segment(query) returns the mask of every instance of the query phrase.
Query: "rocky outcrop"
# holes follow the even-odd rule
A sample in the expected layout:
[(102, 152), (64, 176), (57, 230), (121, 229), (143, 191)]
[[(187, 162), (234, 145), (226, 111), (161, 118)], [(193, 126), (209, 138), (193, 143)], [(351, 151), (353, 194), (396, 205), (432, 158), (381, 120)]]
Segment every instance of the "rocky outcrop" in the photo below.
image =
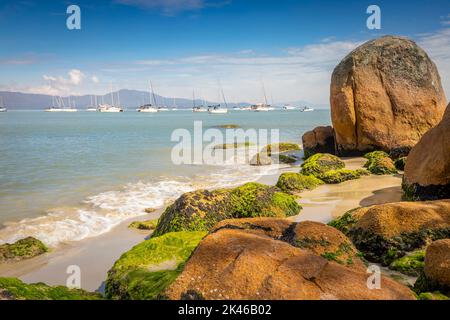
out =
[(413, 200), (429, 200), (450, 198), (450, 106), (449, 104), (441, 122), (435, 127), (428, 131), (411, 151), (408, 156), (404, 171), (403, 188), (407, 197)]
[(43, 283), (27, 284), (16, 278), (6, 278), (0, 277), (0, 300), (99, 300), (103, 298), (99, 293), (88, 292), (80, 289), (72, 289), (62, 286), (49, 286)]
[(330, 225), (337, 228), (348, 235), (357, 249), (364, 253), (364, 257), (370, 261), (380, 262), (384, 265), (389, 265), (395, 260), (402, 257), (407, 253), (422, 247), (432, 240), (450, 238), (450, 200), (440, 200), (436, 201), (416, 202), (401, 202), (378, 205), (352, 210), (336, 220), (331, 222)]
[(304, 151), (304, 155), (305, 159), (316, 153), (324, 153), (335, 154), (335, 145), (334, 132), (332, 126), (319, 126), (310, 131), (306, 132), (302, 137), (302, 142)]
[(276, 186), (285, 192), (290, 193), (296, 193), (301, 192), (307, 190), (311, 190), (324, 183), (323, 181), (311, 175), (304, 175), (300, 173), (291, 172), (287, 172), (281, 174), (277, 182)]
[(450, 239), (442, 239), (444, 240), (439, 240), (432, 243), (427, 247), (425, 255), (425, 264), (424, 271), (417, 281), (416, 280), (415, 288), (418, 292), (439, 291), (447, 295), (450, 295)]
[(338, 231), (319, 223), (311, 222), (292, 223), (284, 219), (256, 218), (252, 219), (226, 220), (221, 222), (208, 236), (203, 239), (188, 261), (182, 273), (164, 292), (164, 297), (171, 299), (250, 299), (265, 300), (282, 299), (305, 300), (334, 299), (414, 299), (412, 292), (406, 287), (383, 276), (381, 289), (372, 290), (367, 287), (367, 273), (357, 256), (357, 252), (348, 239)]
[(137, 245), (127, 252), (122, 255), (108, 272), (105, 289), (106, 297), (110, 299), (130, 300), (143, 300), (160, 298), (161, 292), (181, 273), (184, 264), (200, 241), (207, 234), (204, 232), (175, 232), (165, 234), (159, 237), (151, 238)]
[(181, 231), (208, 231), (218, 222), (225, 219), (249, 217), (286, 217), (295, 215), (299, 213), (301, 208), (296, 201), (295, 197), (281, 191), (276, 187), (264, 185), (257, 183), (249, 183), (233, 189), (201, 190), (185, 193), (164, 211), (153, 234), (155, 236), (161, 235), (168, 232)]
[(343, 59), (335, 69), (332, 75), (330, 99), (332, 121), (335, 134), (338, 155), (360, 155), (373, 150), (382, 150), (388, 152), (394, 149), (399, 150), (406, 150), (416, 144), (425, 132), (436, 125), (441, 119), (445, 108), (446, 100), (437, 69), (425, 52), (412, 41), (404, 38), (393, 36), (386, 36), (368, 42), (360, 46)]
[(156, 228), (158, 221), (158, 219), (152, 219), (154, 220), (136, 221), (132, 222), (128, 227), (132, 229), (145, 230), (153, 230)]
[(42, 254), (48, 251), (48, 248), (39, 240), (32, 237), (26, 237), (28, 238), (21, 239), (12, 244), (8, 244), (8, 243), (0, 245), (0, 262), (12, 261), (16, 261), (34, 257), (38, 255)]
[(249, 164), (252, 166), (265, 166), (270, 165), (272, 164), (272, 160), (270, 156), (265, 152), (261, 152), (259, 153), (258, 153), (251, 158)]

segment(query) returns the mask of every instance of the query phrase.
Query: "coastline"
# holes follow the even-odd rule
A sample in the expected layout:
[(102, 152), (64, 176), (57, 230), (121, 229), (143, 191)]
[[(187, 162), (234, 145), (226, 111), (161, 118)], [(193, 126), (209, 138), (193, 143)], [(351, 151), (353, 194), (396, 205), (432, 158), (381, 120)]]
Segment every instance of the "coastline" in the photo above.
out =
[[(141, 231), (128, 228), (129, 223), (133, 221), (156, 219), (161, 215), (165, 208), (163, 207), (150, 214), (132, 218), (121, 223), (105, 234), (62, 245), (43, 255), (28, 260), (0, 265), (0, 275), (7, 277), (17, 277), (28, 283), (44, 282), (50, 285), (66, 285), (66, 279), (70, 276), (66, 272), (68, 266), (75, 265), (80, 267), (81, 273), (81, 288), (91, 291), (102, 291), (107, 272), (122, 254), (144, 240), (149, 235), (149, 231)], [(303, 209), (299, 215), (289, 218), (294, 221), (300, 221), (311, 220), (325, 223), (353, 208), (401, 200), (401, 179), (399, 175), (393, 176), (389, 175), (381, 176), (371, 175), (333, 185), (322, 185), (315, 189), (301, 193), (298, 202), (302, 205)], [(276, 173), (261, 176), (257, 182), (272, 185), (276, 183), (280, 174), (284, 172), (297, 172), (299, 167), (279, 168)], [(365, 160), (361, 158), (343, 158), (348, 169), (354, 169), (362, 166)]]

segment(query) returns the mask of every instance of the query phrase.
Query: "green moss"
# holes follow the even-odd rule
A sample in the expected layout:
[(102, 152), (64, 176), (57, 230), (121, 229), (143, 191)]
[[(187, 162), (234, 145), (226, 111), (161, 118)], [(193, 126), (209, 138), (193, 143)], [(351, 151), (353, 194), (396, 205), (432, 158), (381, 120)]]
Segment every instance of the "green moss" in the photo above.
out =
[(352, 170), (346, 169), (338, 169), (336, 170), (330, 170), (326, 172), (319, 175), (319, 178), (323, 181), (328, 184), (335, 184), (343, 182), (349, 180), (359, 179), (360, 177), (364, 175), (368, 175), (369, 173), (367, 170), (363, 169)]
[(16, 278), (0, 278), (0, 300), (4, 299), (21, 300), (95, 300), (102, 299), (102, 296), (96, 293), (89, 292), (79, 289), (72, 289), (62, 286), (49, 286), (43, 283), (26, 284)]
[(331, 243), (327, 240), (323, 238), (317, 239), (306, 237), (305, 237), (301, 239), (295, 239), (293, 244), (297, 247), (304, 249), (310, 249), (315, 248), (318, 246), (324, 247), (328, 247)]
[(232, 143), (227, 143), (214, 146), (214, 149), (235, 149), (237, 148), (248, 147), (253, 145), (253, 143), (247, 141), (247, 142), (240, 143), (236, 142)]
[(357, 218), (353, 216), (353, 212), (359, 208), (356, 208), (349, 211), (348, 211), (341, 216), (335, 219), (328, 223), (328, 225), (333, 227), (337, 229), (346, 235), (349, 233), (350, 229), (354, 227), (354, 225), (358, 222)]
[(343, 255), (347, 255), (353, 251), (352, 245), (349, 243), (341, 243), (336, 251), (332, 252), (326, 252), (321, 255), (324, 258), (330, 261), (334, 261), (340, 264), (347, 265), (351, 265), (353, 264), (353, 260), (351, 257), (347, 257), (344, 261), (342, 258)]
[(391, 158), (389, 158), (388, 154), (382, 151), (375, 151), (367, 154), (364, 157), (368, 159), (364, 166), (366, 168), (373, 174), (379, 175), (392, 174), (396, 174), (397, 170), (394, 163)]
[(291, 164), (296, 162), (297, 160), (297, 158), (293, 156), (289, 155), (279, 154), (278, 157), (280, 163)]
[(397, 170), (399, 170), (403, 171), (405, 167), (406, 163), (406, 157), (402, 157), (400, 158), (395, 160), (394, 164)]
[(434, 292), (428, 292), (420, 293), (418, 296), (418, 300), (450, 300), (450, 298), (447, 296), (443, 294), (438, 291)]
[(128, 227), (130, 228), (142, 230), (152, 230), (156, 228), (158, 221), (158, 219), (152, 219), (154, 220), (139, 221), (135, 221), (131, 223)]
[(8, 244), (8, 243), (0, 245), (0, 261), (15, 260), (20, 260), (30, 258), (44, 253), (48, 251), (48, 248), (39, 240), (32, 237), (26, 237), (28, 238), (21, 239), (12, 244)]
[(111, 299), (126, 299), (139, 300), (156, 299), (161, 298), (161, 295), (166, 287), (175, 280), (182, 271), (185, 263), (206, 233), (207, 232), (172, 232), (158, 237), (154, 237), (137, 245), (120, 257), (108, 273), (105, 290), (106, 296)]
[(390, 264), (389, 268), (411, 276), (419, 276), (424, 267), (425, 250), (420, 250), (407, 254), (407, 255), (395, 260)]
[(306, 190), (311, 190), (324, 183), (323, 181), (311, 175), (307, 176), (300, 173), (293, 173), (289, 172), (281, 174), (277, 182), (276, 186), (285, 192), (300, 192)]
[(301, 150), (301, 146), (299, 144), (284, 142), (280, 142), (282, 143), (276, 143), (268, 145), (262, 150), (265, 151), (266, 151), (269, 156), (273, 153), (271, 152), (277, 150), (278, 153), (286, 152), (288, 151), (292, 151)]
[(328, 154), (317, 153), (308, 158), (302, 165), (302, 169), (301, 173), (305, 175), (312, 175), (318, 177), (328, 171), (333, 170), (343, 169), (345, 166), (344, 162), (336, 156)]
[(242, 186), (231, 189), (221, 189), (210, 191), (202, 190), (186, 193), (179, 198), (170, 206), (163, 213), (153, 234), (155, 236), (161, 235), (168, 232), (181, 231), (208, 231), (218, 222), (225, 219), (233, 218), (256, 217), (286, 217), (295, 215), (299, 213), (301, 208), (297, 202), (295, 197), (280, 191), (278, 188), (257, 183), (247, 183)]

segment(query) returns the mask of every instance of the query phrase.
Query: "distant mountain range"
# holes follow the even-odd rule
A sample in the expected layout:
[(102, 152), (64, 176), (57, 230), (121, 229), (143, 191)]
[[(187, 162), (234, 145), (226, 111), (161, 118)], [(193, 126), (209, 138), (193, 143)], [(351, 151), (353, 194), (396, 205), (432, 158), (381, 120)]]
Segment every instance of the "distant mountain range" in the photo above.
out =
[[(52, 106), (53, 96), (49, 95), (14, 92), (0, 91), (0, 95), (3, 99), (5, 106), (10, 110), (40, 110)], [(120, 96), (120, 104), (127, 109), (134, 109), (143, 104), (150, 103), (150, 97), (148, 92), (135, 90), (121, 89), (121, 90), (113, 92), (114, 100), (117, 105), (117, 97)], [(170, 107), (175, 106), (178, 108), (193, 108), (193, 103), (192, 99), (178, 98), (173, 98), (165, 97), (155, 94), (158, 106), (166, 106)], [(76, 107), (81, 109), (86, 108), (90, 105), (94, 95), (84, 95), (80, 96), (62, 97), (66, 106), (68, 106), (69, 98)], [(313, 105), (303, 101), (292, 101), (294, 102), (279, 103), (275, 104), (281, 106), (285, 104), (290, 104), (296, 106), (312, 106), (318, 108), (326, 108), (326, 106)], [(97, 98), (98, 103), (102, 103), (102, 99), (106, 103), (111, 103), (111, 93), (103, 95), (98, 95)], [(208, 105), (219, 104), (220, 102), (203, 101), (198, 98), (195, 102), (196, 105)], [(244, 102), (228, 103), (228, 107), (243, 106), (250, 105), (250, 103)]]

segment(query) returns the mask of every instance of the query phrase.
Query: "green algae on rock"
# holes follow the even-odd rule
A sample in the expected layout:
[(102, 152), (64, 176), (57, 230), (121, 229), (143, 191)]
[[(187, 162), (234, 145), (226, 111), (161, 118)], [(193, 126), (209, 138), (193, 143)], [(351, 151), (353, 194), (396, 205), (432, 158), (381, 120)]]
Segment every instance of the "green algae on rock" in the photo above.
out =
[(394, 162), (394, 164), (397, 170), (403, 171), (405, 167), (406, 163), (406, 161), (407, 157), (403, 157), (396, 159)]
[(291, 193), (292, 192), (300, 192), (306, 190), (311, 190), (324, 183), (323, 181), (311, 175), (304, 175), (300, 173), (286, 172), (287, 173), (282, 173), (278, 179), (276, 186), (285, 192)]
[(174, 281), (183, 269), (185, 261), (189, 258), (191, 254), (201, 240), (206, 234), (206, 232), (175, 232), (171, 233), (167, 233), (161, 236), (151, 238), (137, 245), (120, 257), (108, 273), (105, 290), (106, 297), (110, 299), (124, 299), (139, 300), (160, 299), (164, 298), (161, 294), (168, 285)]
[(8, 278), (0, 277), (0, 300), (98, 300), (102, 299), (101, 294), (89, 292), (79, 289), (72, 289), (62, 286), (49, 286), (43, 283), (27, 284), (16, 278)]
[(281, 153), (290, 151), (294, 151), (301, 150), (301, 146), (299, 144), (286, 142), (279, 142), (281, 143), (276, 143), (267, 145), (262, 151), (266, 151), (269, 156), (273, 153), (271, 152), (277, 151), (277, 153)]
[(28, 238), (21, 239), (12, 244), (8, 244), (8, 243), (0, 245), (0, 263), (6, 261), (16, 261), (34, 257), (38, 255), (42, 254), (48, 251), (48, 248), (39, 240), (32, 237), (26, 237)]
[(396, 174), (397, 170), (395, 164), (386, 152), (382, 151), (375, 151), (368, 153), (364, 156), (367, 160), (364, 166), (367, 170), (373, 174), (379, 175), (390, 174)]
[(156, 228), (158, 221), (158, 219), (152, 219), (154, 220), (139, 221), (135, 221), (131, 223), (130, 224), (128, 227), (129, 228), (141, 230), (153, 230)]
[(319, 178), (324, 173), (331, 170), (336, 170), (345, 168), (345, 164), (339, 157), (329, 154), (318, 153), (309, 157), (302, 165), (302, 169), (301, 173), (305, 175), (313, 175)]
[(419, 294), (418, 296), (418, 300), (450, 300), (450, 297), (447, 296), (443, 294), (438, 291), (434, 291), (436, 292), (424, 292)]
[(363, 169), (352, 170), (346, 169), (338, 169), (336, 170), (330, 170), (320, 175), (320, 179), (326, 183), (329, 184), (335, 184), (340, 183), (345, 181), (358, 179), (362, 176), (368, 175), (370, 174), (367, 170)]
[(219, 189), (211, 191), (205, 190), (201, 190), (185, 193), (164, 211), (153, 234), (155, 236), (161, 235), (168, 232), (183, 231), (208, 231), (218, 222), (225, 219), (249, 217), (287, 217), (297, 215), (301, 209), (294, 196), (282, 192), (278, 188), (257, 183), (248, 183), (239, 187), (230, 189)]
[(297, 162), (297, 158), (295, 156), (289, 155), (279, 154), (278, 157), (279, 163), (290, 164)]
[(406, 255), (400, 258), (395, 260), (390, 264), (389, 268), (410, 276), (419, 276), (423, 270), (424, 266), (425, 250), (417, 250)]

